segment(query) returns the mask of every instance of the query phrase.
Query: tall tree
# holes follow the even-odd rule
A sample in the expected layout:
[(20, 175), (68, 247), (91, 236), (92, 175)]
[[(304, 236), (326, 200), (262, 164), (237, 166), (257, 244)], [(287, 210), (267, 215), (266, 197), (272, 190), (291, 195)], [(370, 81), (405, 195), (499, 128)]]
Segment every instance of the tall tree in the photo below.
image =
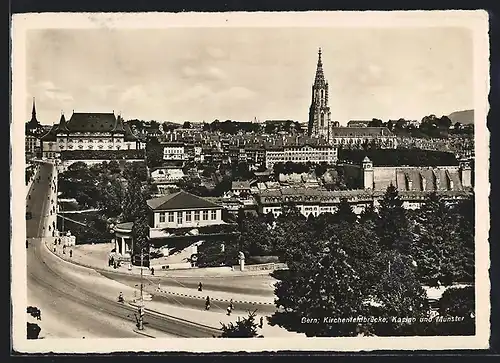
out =
[(380, 203), (379, 214), (379, 218), (377, 222), (377, 232), (382, 249), (383, 248), (387, 250), (397, 250), (401, 252), (406, 252), (409, 250), (411, 242), (411, 235), (409, 229), (409, 225), (405, 210), (403, 207), (403, 202), (400, 198), (397, 190), (393, 184), (390, 184), (387, 189)]
[(133, 244), (133, 253), (136, 264), (139, 263), (141, 256), (143, 257), (142, 262), (144, 266), (149, 267), (149, 228), (147, 215), (143, 214), (135, 218), (132, 230)]
[(462, 275), (460, 257), (461, 259), (461, 252), (459, 238), (454, 224), (452, 218), (451, 212), (443, 200), (434, 193), (431, 193), (428, 197), (424, 205), (419, 212), (417, 218), (417, 227), (416, 240), (412, 247), (412, 252), (415, 257), (418, 264), (418, 274), (421, 282), (429, 285), (438, 287), (441, 284), (448, 285), (457, 280)]
[(461, 275), (458, 280), (465, 283), (474, 283), (475, 269), (475, 199), (473, 194), (471, 197), (461, 201), (452, 209), (453, 221), (456, 227), (456, 232), (459, 243), (459, 247), (460, 255), (454, 257), (457, 258), (456, 263), (461, 265)]
[(335, 219), (338, 223), (342, 222), (346, 222), (350, 224), (353, 224), (357, 219), (357, 217), (352, 208), (351, 205), (346, 198), (341, 198), (338, 208), (335, 214)]
[[(279, 325), (289, 330), (304, 333), (308, 336), (355, 336), (359, 334), (359, 326), (357, 322), (334, 323), (325, 321), (325, 317), (345, 318), (361, 316), (366, 313), (360, 274), (352, 267), (352, 260), (346, 253), (337, 237), (332, 235), (329, 241), (310, 241), (314, 246), (304, 245), (307, 257), (298, 262), (293, 261), (287, 262), (289, 269), (281, 274), (275, 288), (277, 312), (270, 318), (270, 323)], [(321, 249), (316, 248), (323, 245)]]
[(127, 181), (127, 186), (125, 194), (123, 200), (123, 219), (126, 221), (133, 221), (142, 216), (147, 215), (148, 211), (146, 200), (144, 196), (144, 190), (140, 181), (133, 179)]

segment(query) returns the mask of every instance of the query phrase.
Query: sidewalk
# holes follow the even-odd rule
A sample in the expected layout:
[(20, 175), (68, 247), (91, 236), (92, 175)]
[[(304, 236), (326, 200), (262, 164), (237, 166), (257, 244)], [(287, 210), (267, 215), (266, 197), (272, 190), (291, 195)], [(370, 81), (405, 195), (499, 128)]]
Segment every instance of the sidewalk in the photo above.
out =
[[(152, 276), (148, 272), (143, 275), (145, 291), (156, 295), (160, 294), (166, 296), (180, 296), (201, 299), (205, 299), (208, 293), (214, 301), (229, 302), (232, 298), (235, 303), (259, 304), (266, 305), (274, 305), (274, 296), (266, 296), (219, 291), (211, 289), (205, 289), (201, 292), (196, 289), (184, 286), (181, 282), (176, 281), (180, 286), (163, 286), (156, 281), (151, 280)], [(133, 274), (140, 275), (140, 269), (134, 269), (130, 272), (121, 271), (107, 266), (94, 267), (88, 263), (93, 260), (90, 258), (91, 254), (81, 254), (82, 251), (74, 247), (67, 247), (63, 254), (63, 245), (54, 245), (55, 238), (46, 238), (46, 246), (53, 254), (55, 249), (55, 255), (68, 262), (85, 267), (93, 269), (99, 269), (115, 273), (121, 272), (127, 275)], [(79, 256), (87, 256), (80, 259), (80, 261), (85, 260), (86, 264), (79, 262)], [(72, 259), (69, 256), (69, 250), (73, 251)], [(98, 256), (99, 252), (93, 255)], [(160, 277), (155, 275), (154, 278)]]
[[(130, 272), (125, 264), (116, 269), (112, 267), (108, 266), (108, 261), (109, 255), (114, 247), (114, 243), (103, 243), (101, 244), (86, 244), (73, 247), (73, 257), (72, 262), (88, 267), (95, 268), (117, 272), (122, 272), (128, 274), (135, 274), (140, 275), (140, 267), (134, 266)], [(267, 276), (271, 273), (268, 271), (231, 271), (231, 269), (207, 268), (193, 268), (191, 269), (167, 270), (155, 270), (155, 276), (176, 277), (182, 278), (217, 277), (225, 278), (230, 277)]]

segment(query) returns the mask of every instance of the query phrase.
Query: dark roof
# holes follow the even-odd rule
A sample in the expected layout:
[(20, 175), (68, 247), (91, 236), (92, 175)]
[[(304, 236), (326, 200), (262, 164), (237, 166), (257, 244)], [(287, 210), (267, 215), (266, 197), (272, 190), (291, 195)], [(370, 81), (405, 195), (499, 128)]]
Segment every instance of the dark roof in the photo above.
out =
[(118, 120), (113, 113), (73, 113), (69, 121), (61, 124), (60, 131), (81, 132), (124, 132), (123, 126), (123, 122), (119, 116)]
[(153, 210), (167, 210), (190, 209), (222, 208), (219, 205), (202, 198), (181, 190), (181, 191), (157, 198), (151, 199), (147, 201), (148, 206)]
[(132, 231), (134, 223), (135, 222), (125, 222), (123, 223), (117, 224), (115, 227), (116, 229)]

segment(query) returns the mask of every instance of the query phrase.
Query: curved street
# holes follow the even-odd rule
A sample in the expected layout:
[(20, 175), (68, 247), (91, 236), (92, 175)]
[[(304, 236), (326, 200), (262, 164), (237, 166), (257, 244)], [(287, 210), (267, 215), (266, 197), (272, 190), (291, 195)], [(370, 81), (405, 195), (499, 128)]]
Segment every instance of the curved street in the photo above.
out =
[[(42, 312), (42, 319), (40, 323), (42, 330), (41, 335), (62, 337), (56, 333), (44, 335), (44, 326), (63, 325), (69, 327), (61, 335), (69, 337), (104, 337), (109, 338), (132, 337), (145, 337), (134, 332), (136, 308), (128, 305), (119, 303), (111, 298), (119, 293), (106, 297), (102, 295), (113, 293), (113, 289), (105, 287), (106, 282), (91, 276), (87, 279), (81, 278), (86, 274), (93, 275), (89, 271), (81, 272), (82, 268), (62, 261), (46, 249), (42, 236), (49, 234), (47, 222), (51, 216), (50, 211), (52, 205), (50, 200), (52, 177), (54, 166), (50, 164), (42, 164), (38, 180), (34, 184), (27, 202), (27, 211), (32, 212), (32, 218), (26, 221), (28, 243), (27, 250), (27, 263), (28, 303), (36, 304)], [(149, 331), (161, 332), (163, 336), (194, 337), (211, 337), (220, 332), (216, 329), (173, 317), (161, 316), (146, 312), (144, 320), (145, 324), (145, 333)], [(113, 286), (116, 291), (120, 290), (121, 286)], [(104, 284), (101, 290), (97, 284)], [(58, 319), (52, 322), (47, 320)]]

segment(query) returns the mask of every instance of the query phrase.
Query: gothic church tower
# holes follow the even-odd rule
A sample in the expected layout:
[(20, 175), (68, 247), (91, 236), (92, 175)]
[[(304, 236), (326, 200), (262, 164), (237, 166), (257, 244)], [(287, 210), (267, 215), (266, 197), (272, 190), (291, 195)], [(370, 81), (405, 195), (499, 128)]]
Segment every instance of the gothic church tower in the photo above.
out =
[(309, 112), (308, 135), (317, 137), (320, 136), (329, 141), (330, 116), (331, 117), (330, 109), (328, 105), (328, 90), (329, 86), (327, 81), (325, 80), (321, 56), (321, 47), (318, 53), (318, 59), (315, 80), (312, 89), (312, 99)]

